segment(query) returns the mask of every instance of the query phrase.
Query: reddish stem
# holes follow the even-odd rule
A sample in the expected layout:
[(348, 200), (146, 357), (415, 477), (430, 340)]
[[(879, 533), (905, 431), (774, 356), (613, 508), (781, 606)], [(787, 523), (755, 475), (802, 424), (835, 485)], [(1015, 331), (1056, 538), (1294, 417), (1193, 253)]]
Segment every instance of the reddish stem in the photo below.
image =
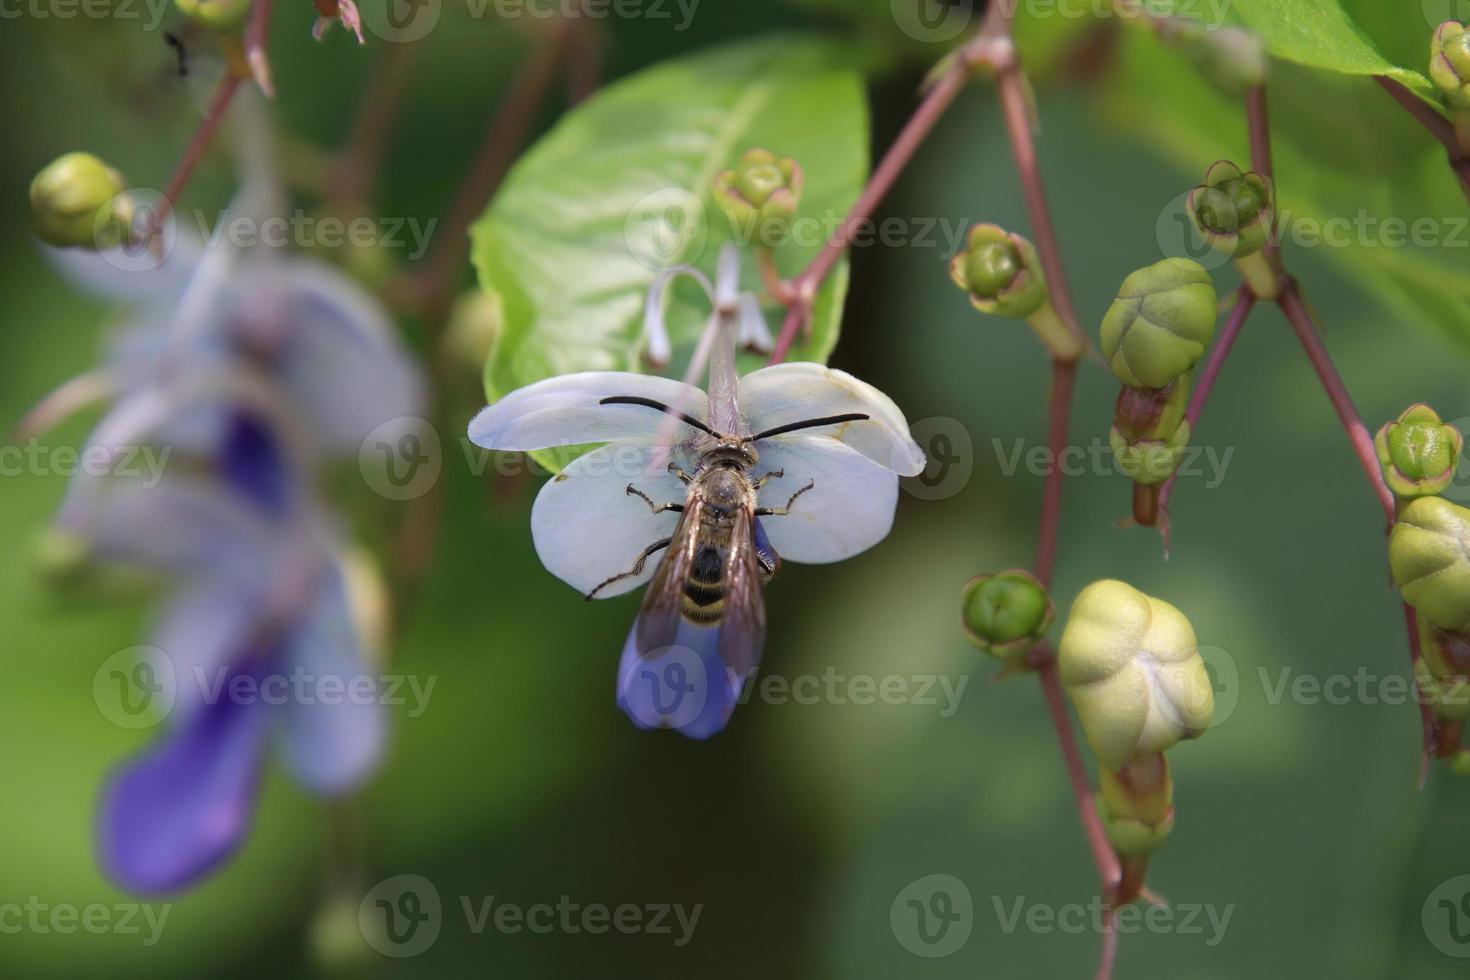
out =
[(164, 225), (174, 210), (176, 203), (220, 128), (229, 106), (243, 81), (242, 77), (228, 70), (217, 87), (200, 125), (187, 145), (180, 160), (166, 186), (161, 204), (150, 220), (144, 236), (145, 241), (151, 239), (153, 234)]
[[(1256, 302), (1256, 296), (1242, 285), (1235, 303), (1200, 373), (1186, 410), (1185, 416), (1191, 427), (1191, 441), (1196, 436), (1197, 424), (1214, 385), (1217, 380), (1245, 322)], [(1177, 475), (1168, 478), (1159, 494), (1158, 507), (1161, 514), (1167, 515), (1168, 503), (1177, 479)]]
[(1055, 560), (1064, 476), (1060, 461), (1067, 444), (1070, 410), (1077, 365), (1076, 361), (1053, 359), (1049, 411), (1049, 450), (1050, 466), (1045, 479), (1035, 567), (1035, 574), (1044, 586), (1050, 587)]
[(1354, 452), (1378, 499), (1389, 525), (1395, 521), (1395, 504), (1393, 495), (1385, 483), (1370, 433), (1360, 417), (1349, 393), (1319, 337), (1316, 325), (1302, 300), (1296, 283), (1290, 280), (1282, 291), (1278, 301), (1314, 368), (1348, 436)]
[(253, 0), (251, 18), (246, 31), (245, 42), (246, 61), (260, 89), (267, 98), (274, 98), (275, 93), (270, 65), (267, 54), (268, 33), (273, 6), (273, 0)]
[(1375, 76), (1375, 81), (1437, 140), (1444, 146), (1449, 156), (1451, 166), (1459, 177), (1468, 199), (1470, 199), (1470, 159), (1459, 144), (1453, 124), (1443, 115), (1394, 79), (1383, 76)]
[(1075, 804), (1097, 868), (1105, 896), (1113, 896), (1121, 878), (1119, 862), (1098, 816), (1087, 772), (1078, 749), (1059, 677), (1055, 655), (1043, 645), (1033, 652), (1033, 660), (1043, 691), (1051, 721), (1056, 731), (1073, 792)]

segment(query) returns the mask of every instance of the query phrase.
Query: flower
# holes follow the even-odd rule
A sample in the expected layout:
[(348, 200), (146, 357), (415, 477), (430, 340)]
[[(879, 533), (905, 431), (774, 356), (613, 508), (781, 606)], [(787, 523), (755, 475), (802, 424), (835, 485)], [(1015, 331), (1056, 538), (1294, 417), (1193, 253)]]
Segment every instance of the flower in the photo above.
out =
[(1203, 183), (1189, 191), (1187, 206), (1191, 218), (1204, 241), (1217, 251), (1234, 258), (1241, 258), (1256, 253), (1265, 245), (1275, 219), (1271, 185), (1268, 179), (1255, 172), (1242, 172), (1233, 162), (1220, 160), (1207, 169)]
[(41, 170), (32, 181), (29, 191), (33, 230), (40, 239), (54, 246), (99, 249), (115, 247), (126, 238), (132, 219), (132, 206), (126, 195), (127, 185), (122, 175), (91, 154), (75, 152), (63, 155)]
[(961, 288), (967, 291), (974, 306), (982, 312), (1013, 318), (1030, 317), (1047, 302), (1048, 294), (1045, 279), (1035, 248), (1029, 240), (991, 224), (977, 224), (970, 229), (966, 249), (955, 256), (950, 265), (951, 278)]
[[(468, 428), (471, 441), (489, 450), (532, 451), (561, 446), (602, 445), (576, 459), (543, 486), (532, 509), (531, 530), (538, 554), (549, 571), (590, 598), (610, 598), (657, 578), (625, 646), (618, 681), (618, 704), (639, 727), (671, 727), (692, 738), (706, 738), (723, 728), (764, 647), (765, 616), (759, 587), (781, 560), (824, 564), (854, 556), (883, 540), (892, 524), (900, 476), (921, 473), (925, 461), (900, 410), (887, 396), (851, 375), (813, 363), (784, 363), (737, 378), (734, 363), (740, 312), (727, 304), (717, 309), (707, 333), (709, 392), (673, 379), (622, 372), (589, 372), (549, 378), (512, 392), (477, 415)], [(696, 525), (713, 528), (705, 538), (680, 532)]]
[(1118, 295), (1105, 316), (1101, 328), (1102, 353), (1115, 375), (1125, 386), (1161, 389), (1194, 366), (1212, 338), (1217, 311), (1217, 296), (1208, 272), (1192, 260), (1169, 258), (1129, 274), (1121, 285)]
[(1199, 737), (1209, 726), (1213, 713), (1213, 690), (1190, 623), (1177, 608), (1119, 581), (1101, 580), (1086, 587), (1074, 602), (1058, 650), (1061, 680), (1074, 703), (1087, 739), (1101, 763), (1117, 773), (1139, 755), (1161, 752), (1183, 739)]
[(744, 154), (736, 168), (717, 173), (714, 183), (714, 195), (734, 226), (750, 243), (772, 248), (784, 241), (801, 197), (804, 181), (800, 165), (792, 158), (778, 158), (768, 150), (755, 147)]
[(1390, 534), (1389, 557), (1393, 577), (1405, 600), (1430, 623), (1444, 630), (1459, 632), (1470, 630), (1470, 552), (1470, 511), (1439, 497), (1428, 496), (1415, 499), (1404, 507)]
[[(271, 749), (298, 783), (315, 792), (336, 797), (356, 789), (373, 772), (385, 744), (386, 726), (380, 703), (354, 698), (328, 699), (327, 684), (345, 692), (363, 675), (367, 644), (337, 531), (314, 502), (295, 455), (304, 444), (279, 428), (286, 421), (270, 386), (218, 372), (185, 382), (203, 413), (228, 417), (225, 435), (191, 466), (175, 463), (159, 485), (84, 473), (73, 483), (56, 523), (66, 534), (85, 543), (93, 559), (157, 570), (174, 583), (150, 642), (162, 655), (152, 666), (174, 678), (176, 693), (165, 733), (111, 775), (102, 796), (98, 844), (102, 866), (118, 886), (139, 893), (167, 893), (193, 884), (227, 860), (248, 836), (266, 756)], [(104, 420), (88, 441), (87, 453), (110, 453), (160, 437), (189, 400), (150, 391), (135, 396)]]
[(1407, 498), (1443, 493), (1454, 479), (1463, 443), (1461, 433), (1451, 425), (1445, 424), (1430, 406), (1419, 403), (1409, 407), (1395, 420), (1384, 425), (1375, 436), (1374, 443), (1387, 485), (1398, 497)]
[(963, 594), (963, 621), (966, 634), (972, 643), (984, 652), (1003, 659), (1023, 657), (1049, 629), (1054, 617), (1053, 603), (1044, 586), (1027, 570), (1012, 570), (996, 574), (976, 576), (966, 583)]
[(1434, 33), (1431, 41), (1429, 67), (1430, 78), (1444, 94), (1449, 105), (1457, 109), (1470, 109), (1470, 31), (1463, 25), (1454, 21), (1447, 21), (1440, 24)]

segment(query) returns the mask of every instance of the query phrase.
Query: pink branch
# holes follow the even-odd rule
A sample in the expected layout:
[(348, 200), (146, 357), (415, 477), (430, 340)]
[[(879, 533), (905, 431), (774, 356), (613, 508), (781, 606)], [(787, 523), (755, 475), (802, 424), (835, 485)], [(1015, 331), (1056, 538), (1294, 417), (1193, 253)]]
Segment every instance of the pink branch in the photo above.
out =
[(1375, 81), (1437, 140), (1444, 146), (1449, 156), (1451, 166), (1460, 180), (1468, 199), (1470, 199), (1470, 159), (1459, 144), (1453, 124), (1442, 114), (1419, 98), (1396, 80), (1383, 76), (1375, 76)]
[(173, 212), (175, 205), (213, 140), (243, 79), (234, 73), (227, 71), (217, 87), (203, 120), (188, 144), (165, 189), (162, 203), (149, 222), (144, 235), (145, 242), (164, 224)]

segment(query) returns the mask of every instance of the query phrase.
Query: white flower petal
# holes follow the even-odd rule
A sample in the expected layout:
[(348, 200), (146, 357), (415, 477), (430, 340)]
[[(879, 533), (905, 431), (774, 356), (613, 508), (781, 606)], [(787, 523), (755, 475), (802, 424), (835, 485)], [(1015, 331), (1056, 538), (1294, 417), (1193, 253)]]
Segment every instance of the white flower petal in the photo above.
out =
[[(647, 547), (672, 535), (681, 515), (669, 510), (655, 515), (646, 500), (626, 490), (631, 484), (658, 504), (683, 503), (687, 494), (684, 485), (667, 467), (667, 450), (650, 442), (623, 441), (604, 446), (578, 458), (544, 485), (535, 502), (531, 520), (533, 538), (540, 558), (549, 571), (586, 595), (613, 576), (630, 571)], [(610, 584), (596, 594), (600, 599), (631, 591), (649, 579), (664, 555), (659, 551), (647, 558), (641, 573)]]
[(784, 508), (794, 493), (811, 483), (813, 487), (791, 502), (789, 516), (770, 515), (759, 519), (771, 544), (781, 558), (799, 563), (821, 564), (843, 560), (874, 546), (887, 535), (893, 523), (898, 491), (898, 477), (837, 440), (820, 436), (795, 435), (771, 439), (760, 446), (760, 460), (752, 475), (758, 478), (772, 471), (783, 471), (782, 477), (770, 479), (759, 492), (759, 505), (771, 508)]
[(869, 420), (847, 423), (828, 429), (813, 429), (809, 434), (839, 440), (881, 466), (903, 476), (913, 476), (923, 471), (925, 464), (924, 453), (911, 437), (906, 419), (892, 400), (874, 387), (845, 372), (809, 362), (791, 362), (761, 369), (741, 378), (739, 393), (740, 407), (754, 433), (803, 420), (858, 413), (869, 415)]
[[(600, 405), (602, 399), (621, 396), (648, 399), (674, 408), (702, 421), (707, 417), (707, 398), (698, 388), (671, 379), (625, 372), (588, 372), (555, 377), (518, 389), (480, 412), (469, 425), (469, 439), (483, 448), (508, 451), (525, 451), (653, 436), (667, 418), (660, 410), (640, 405)], [(684, 439), (695, 433), (687, 423), (676, 426), (677, 438)]]
[(774, 349), (775, 341), (756, 296), (750, 293), (742, 293), (738, 300), (739, 308), (739, 342), (744, 347), (758, 352), (767, 353)]

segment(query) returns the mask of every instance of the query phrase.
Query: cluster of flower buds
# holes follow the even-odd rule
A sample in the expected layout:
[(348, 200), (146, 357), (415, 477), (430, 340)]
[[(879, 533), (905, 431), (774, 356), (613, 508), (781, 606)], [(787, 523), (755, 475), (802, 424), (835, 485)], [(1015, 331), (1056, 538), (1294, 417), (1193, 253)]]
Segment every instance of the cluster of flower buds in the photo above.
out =
[(30, 185), (30, 202), (33, 230), (42, 241), (55, 246), (105, 250), (121, 244), (130, 234), (134, 216), (134, 206), (127, 194), (127, 185), (122, 175), (95, 156), (81, 152), (72, 152), (59, 157), (40, 171)]
[(1259, 298), (1274, 298), (1280, 291), (1280, 278), (1263, 251), (1273, 234), (1276, 214), (1272, 186), (1268, 178), (1254, 172), (1243, 172), (1233, 162), (1222, 160), (1208, 167), (1203, 181), (1188, 193), (1186, 205), (1190, 218), (1203, 241), (1216, 251), (1233, 259), (1250, 289)]
[(801, 197), (804, 180), (800, 165), (790, 157), (778, 157), (769, 150), (755, 147), (744, 154), (736, 168), (721, 171), (714, 180), (714, 196), (732, 223), (732, 227), (742, 242), (769, 249), (780, 245), (787, 237)]
[(1060, 677), (1076, 709), (1086, 738), (1100, 762), (1099, 813), (1125, 874), (1116, 899), (1120, 905), (1135, 899), (1143, 886), (1149, 855), (1163, 843), (1173, 827), (1172, 783), (1164, 752), (1183, 740), (1199, 738), (1211, 724), (1214, 707), (1213, 689), (1190, 622), (1176, 607), (1118, 580), (1101, 580), (1086, 587), (1073, 603), (1058, 651)]
[(1101, 350), (1110, 368), (1124, 386), (1117, 400), (1110, 441), (1121, 471), (1135, 482), (1134, 519), (1148, 527), (1157, 523), (1158, 489), (1178, 468), (1191, 434), (1185, 415), (1193, 371), (1213, 335), (1218, 300), (1209, 273), (1194, 261), (1170, 257), (1127, 276), (1101, 325)]
[(1462, 149), (1470, 153), (1470, 27), (1454, 21), (1445, 21), (1435, 30), (1430, 47), (1429, 70), (1430, 77), (1443, 94), (1454, 119), (1457, 136)]
[(951, 259), (950, 274), (955, 284), (967, 293), (976, 309), (984, 313), (1026, 321), (1040, 337), (1054, 356), (1073, 361), (1082, 354), (1081, 343), (1065, 326), (1052, 307), (1044, 274), (1034, 245), (1027, 239), (988, 222), (971, 227), (965, 249)]
[(1422, 657), (1415, 667), (1420, 690), (1436, 719), (1435, 752), (1442, 757), (1459, 756), (1465, 719), (1470, 716), (1470, 558), (1466, 558), (1470, 537), (1470, 511), (1437, 495), (1450, 487), (1456, 473), (1463, 442), (1462, 434), (1426, 405), (1414, 404), (1378, 431), (1374, 442), (1385, 480), (1398, 499), (1398, 518), (1390, 535), (1389, 553), (1392, 575), (1406, 602), (1415, 609)]
[(1008, 669), (1025, 669), (1027, 653), (1046, 635), (1054, 619), (1054, 606), (1045, 586), (1030, 572), (1017, 569), (994, 574), (979, 575), (967, 582), (963, 590), (962, 611), (964, 630), (970, 641), (979, 649), (1005, 662)]

